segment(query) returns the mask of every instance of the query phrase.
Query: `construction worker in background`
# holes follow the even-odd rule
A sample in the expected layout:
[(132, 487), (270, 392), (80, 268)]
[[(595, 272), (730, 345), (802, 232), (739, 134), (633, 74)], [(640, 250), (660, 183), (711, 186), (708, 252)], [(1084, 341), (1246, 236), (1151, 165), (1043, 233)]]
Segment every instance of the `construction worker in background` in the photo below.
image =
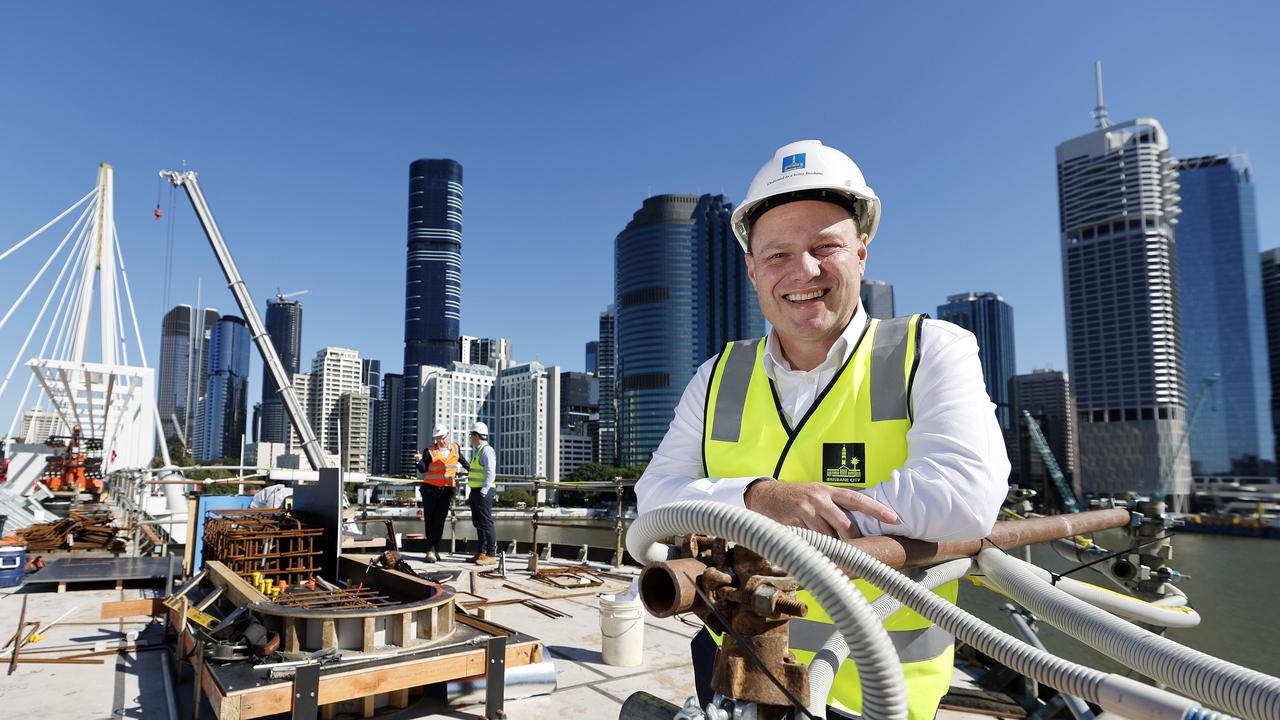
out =
[(449, 429), (441, 425), (436, 425), (431, 432), (436, 441), (422, 452), (414, 454), (422, 482), (420, 489), (427, 545), (426, 562), (437, 562), (445, 520), (451, 506), (460, 459), (459, 446), (449, 438)]
[[(882, 205), (852, 159), (812, 139), (783, 146), (758, 172), (731, 221), (762, 311), (772, 329), (766, 337), (733, 342), (701, 366), (687, 386), (668, 431), (636, 487), (640, 513), (678, 500), (712, 500), (747, 508), (787, 525), (814, 529), (843, 538), (889, 534), (935, 541), (973, 540), (989, 534), (1006, 493), (1009, 465), (1003, 439), (984, 385), (975, 336), (957, 326), (918, 315), (887, 320), (870, 319), (858, 300), (869, 244), (878, 230)], [(883, 621), (899, 655), (907, 685), (910, 719), (933, 718), (952, 676), (953, 637), (907, 608)], [(832, 631), (830, 616), (803, 590), (798, 597), (808, 605), (807, 617), (791, 620), (789, 647), (807, 665)], [(861, 710), (860, 686), (853, 663), (845, 661), (834, 679), (827, 717), (847, 717)], [(704, 627), (691, 644), (700, 703), (712, 701), (710, 678), (718, 641)], [(935, 592), (954, 603), (958, 584), (950, 581)], [(857, 587), (872, 599), (880, 593), (859, 580)]]
[(469, 492), (468, 501), (471, 512), (472, 523), (476, 530), (478, 544), (477, 553), (471, 560), (478, 565), (491, 565), (497, 563), (497, 543), (492, 511), (495, 497), (495, 484), (496, 454), (487, 441), (489, 433), (487, 425), (483, 422), (476, 422), (470, 434), (470, 442), (472, 449), (468, 478)]

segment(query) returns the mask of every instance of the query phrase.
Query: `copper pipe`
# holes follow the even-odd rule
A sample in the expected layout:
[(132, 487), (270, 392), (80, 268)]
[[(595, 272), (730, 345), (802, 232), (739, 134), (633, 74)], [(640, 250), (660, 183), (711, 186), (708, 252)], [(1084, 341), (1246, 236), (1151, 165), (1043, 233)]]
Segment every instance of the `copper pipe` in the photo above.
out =
[(852, 545), (890, 566), (898, 569), (935, 564), (955, 559), (973, 556), (986, 547), (994, 547), (1004, 550), (1107, 529), (1125, 527), (1130, 524), (1130, 511), (1118, 508), (1019, 520), (997, 522), (989, 536), (980, 540), (953, 542), (931, 542), (895, 536), (866, 537), (847, 541)]

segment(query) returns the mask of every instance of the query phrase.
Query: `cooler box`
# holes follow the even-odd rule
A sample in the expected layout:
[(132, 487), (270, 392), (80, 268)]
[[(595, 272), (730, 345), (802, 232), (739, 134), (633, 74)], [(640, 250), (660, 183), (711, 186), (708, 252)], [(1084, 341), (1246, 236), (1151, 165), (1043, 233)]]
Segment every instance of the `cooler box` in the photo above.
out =
[(10, 545), (8, 546), (0, 546), (0, 587), (18, 586), (23, 580), (26, 562), (26, 545)]

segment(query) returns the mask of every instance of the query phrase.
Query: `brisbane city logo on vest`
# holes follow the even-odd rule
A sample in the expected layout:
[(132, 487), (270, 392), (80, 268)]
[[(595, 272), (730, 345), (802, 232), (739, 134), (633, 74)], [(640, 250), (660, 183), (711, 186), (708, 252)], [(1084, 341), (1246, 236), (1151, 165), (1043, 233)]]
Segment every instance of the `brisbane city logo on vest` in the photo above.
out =
[(823, 482), (828, 483), (851, 484), (861, 485), (865, 484), (863, 468), (865, 464), (865, 443), (823, 443)]

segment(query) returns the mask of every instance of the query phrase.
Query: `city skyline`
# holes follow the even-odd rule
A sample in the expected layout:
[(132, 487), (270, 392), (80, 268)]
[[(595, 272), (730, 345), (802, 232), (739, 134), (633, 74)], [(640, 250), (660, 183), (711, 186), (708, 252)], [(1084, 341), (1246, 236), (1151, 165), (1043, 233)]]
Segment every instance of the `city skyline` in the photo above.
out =
[[(409, 18), (346, 24), (378, 31), (352, 41), (366, 56), (324, 59), (315, 48), (337, 38), (341, 12), (297, 18), (277, 9), (266, 11), (262, 29), (243, 28), (233, 12), (201, 16), (182, 10), (147, 18), (117, 9), (88, 9), (92, 23), (137, 48), (200, 17), (212, 31), (262, 49), (274, 23), (296, 20), (306, 31), (277, 50), (252, 50), (240, 58), (217, 58), (200, 36), (189, 39), (211, 64), (183, 70), (159, 66), (136, 51), (103, 58), (104, 72), (121, 80), (87, 87), (65, 68), (84, 60), (85, 30), (70, 28), (53, 37), (49, 15), (28, 7), (9, 10), (14, 23), (31, 28), (0, 53), (46, 58), (37, 48), (60, 48), (47, 64), (14, 61), (29, 71), (15, 78), (14, 101), (32, 112), (8, 118), (4, 149), (15, 171), (0, 179), (0, 237), (21, 238), (76, 197), (99, 160), (115, 161), (118, 173), (118, 223), (143, 328), (159, 324), (163, 284), (172, 288), (172, 302), (234, 309), (188, 209), (155, 192), (155, 170), (187, 163), (197, 171), (259, 307), (275, 287), (310, 287), (308, 322), (327, 331), (304, 338), (303, 356), (325, 345), (352, 347), (392, 362), (400, 353), (397, 270), (403, 260), (403, 167), (417, 157), (454, 157), (469, 169), (467, 267), (484, 269), (463, 279), (464, 334), (511, 337), (527, 358), (576, 370), (610, 292), (611, 239), (619, 221), (646, 195), (720, 190), (737, 202), (762, 154), (797, 137), (818, 137), (851, 153), (886, 202), (885, 224), (870, 252), (868, 275), (894, 284), (899, 314), (930, 309), (944, 296), (971, 287), (991, 287), (1018, 309), (1019, 372), (1042, 366), (1066, 368), (1052, 175), (1044, 162), (1054, 143), (1087, 127), (1092, 98), (1091, 61), (1105, 61), (1110, 104), (1118, 116), (1153, 115), (1169, 128), (1176, 156), (1187, 157), (1238, 147), (1248, 149), (1258, 170), (1260, 239), (1268, 247), (1279, 188), (1269, 178), (1280, 157), (1267, 129), (1275, 101), (1241, 89), (1260, 86), (1275, 51), (1256, 34), (1275, 16), (1273, 9), (1228, 14), (1174, 8), (1147, 20), (1151, 32), (1173, 37), (1194, 27), (1206, 34), (1202, 57), (1168, 57), (1160, 67), (1180, 78), (1176, 87), (1150, 81), (1150, 63), (1119, 28), (1095, 28), (1066, 12), (942, 9), (936, 20), (917, 29), (901, 11), (819, 6), (794, 13), (828, 41), (865, 18), (889, 29), (884, 38), (860, 38), (870, 77), (859, 97), (805, 110), (768, 108), (743, 120), (728, 88), (709, 88), (681, 70), (729, 41), (634, 65), (625, 60), (662, 29), (647, 21), (633, 33), (586, 32), (575, 50), (549, 51), (506, 29), (482, 40), (475, 14), (451, 9)], [(805, 60), (737, 58), (725, 67), (729, 77), (789, 75), (799, 95), (818, 97), (833, 74), (796, 72), (829, 52)], [(597, 110), (646, 88), (662, 72), (685, 110), (600, 122)], [(477, 100), (467, 84), (503, 99), (457, 104), (456, 113), (428, 113), (404, 80), (429, 67), (460, 98)], [(303, 60), (263, 104), (231, 92), (234, 79), (275, 60), (277, 51)], [(394, 25), (420, 26), (425, 16), (460, 28), (430, 60), (419, 59)], [(966, 28), (975, 41), (948, 53), (951, 67), (923, 74), (902, 55), (937, 47), (955, 26)], [(728, 38), (759, 30), (760, 21), (699, 7), (690, 19), (720, 28)], [(119, 119), (92, 131), (69, 111), (86, 94)], [(1087, 44), (1045, 37), (1033, 47), (1024, 41), (1048, 20), (1089, 37)], [(520, 11), (524, 27), (555, 26), (569, 13)], [(176, 216), (175, 272), (165, 281), (165, 226)], [(609, 147), (610, 159), (584, 174), (583, 152), (589, 146)], [(549, 110), (533, 124), (508, 108), (526, 104)], [(956, 233), (978, 216), (984, 218), (977, 243)], [(596, 52), (606, 60), (591, 68), (570, 61), (578, 52)], [(571, 256), (575, 283), (547, 269)], [(260, 363), (254, 358), (250, 396), (261, 397)], [(197, 107), (179, 123), (159, 107)], [(344, 243), (359, 243), (359, 264), (343, 258)], [(147, 336), (148, 357), (155, 363), (158, 339)], [(166, 210), (162, 223), (149, 220), (156, 203)], [(513, 54), (538, 60), (512, 69)], [(576, 203), (567, 215), (555, 200), (568, 197)], [(352, 304), (348, 284), (360, 288), (362, 301)], [(12, 345), (14, 321), (0, 340)], [(1011, 51), (1023, 60), (1008, 68)]]

